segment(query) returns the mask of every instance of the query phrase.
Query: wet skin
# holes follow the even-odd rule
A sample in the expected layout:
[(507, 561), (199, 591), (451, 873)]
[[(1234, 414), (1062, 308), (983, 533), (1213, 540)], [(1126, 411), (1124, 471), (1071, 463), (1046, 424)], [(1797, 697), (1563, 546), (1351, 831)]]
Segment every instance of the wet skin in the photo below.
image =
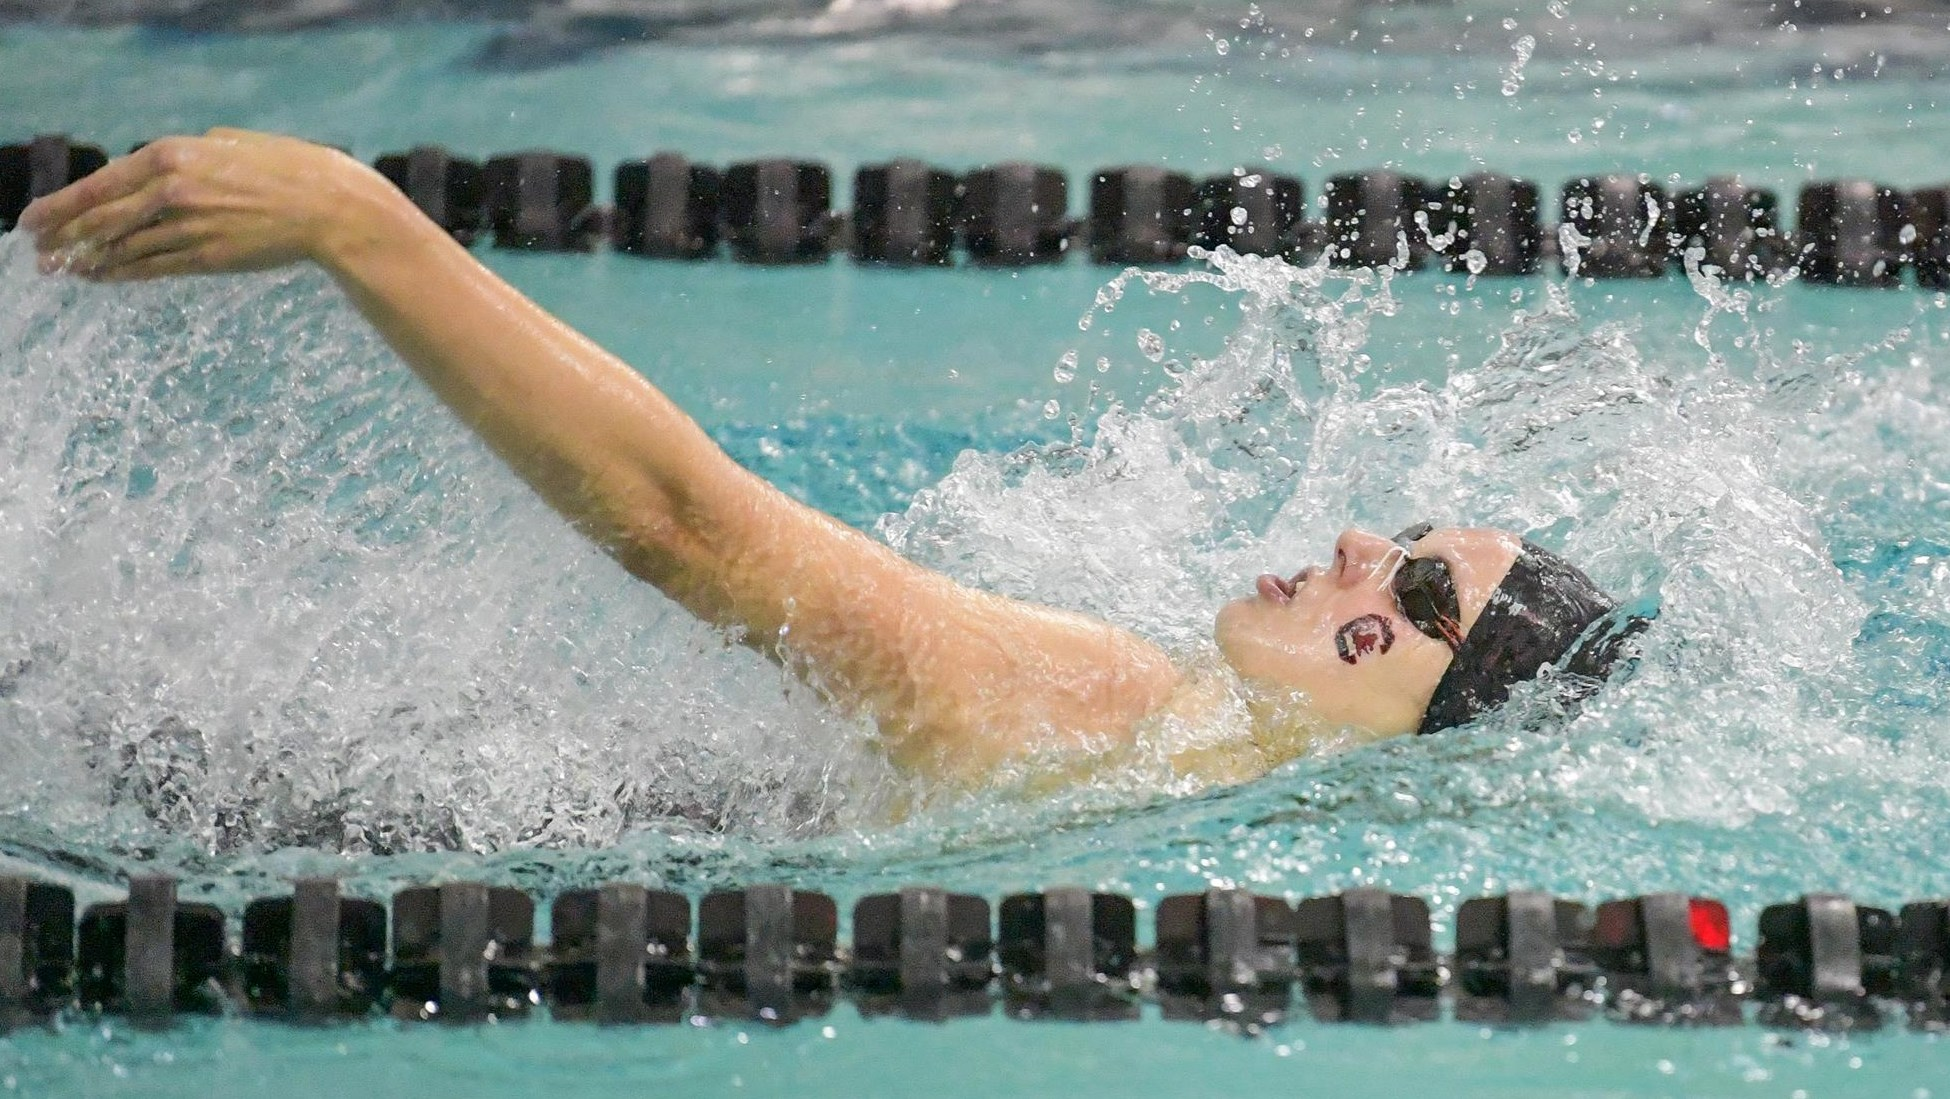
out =
[[(1413, 732), (1452, 656), (1447, 644), (1422, 633), (1402, 615), (1389, 583), (1406, 557), (1438, 557), (1450, 565), (1462, 614), (1462, 629), (1466, 635), (1519, 553), (1521, 541), (1509, 532), (1480, 528), (1438, 528), (1404, 548), (1379, 535), (1353, 528), (1339, 535), (1330, 564), (1305, 568), (1288, 578), (1268, 573), (1257, 578), (1255, 595), (1231, 602), (1219, 611), (1214, 634), (1227, 660), (1270, 711), (1287, 711), (1287, 721), (1308, 717), (1330, 725), (1359, 727), (1384, 736)], [(1348, 650), (1349, 642), (1366, 641)]]
[[(1007, 763), (1054, 750), (1113, 756), (1162, 718), (1217, 721), (1227, 688), (1185, 668), (1151, 641), (1098, 618), (968, 588), (807, 507), (738, 465), (644, 375), (593, 344), (483, 267), (383, 177), (341, 153), (288, 138), (219, 128), (201, 137), (164, 137), (26, 208), (19, 227), (34, 237), (43, 269), (105, 282), (258, 270), (314, 262), (441, 400), (577, 531), (688, 610), (778, 661), (844, 711), (872, 721), (887, 759), (908, 771), (951, 782), (982, 781)], [(1217, 645), (1252, 697), (1251, 751), (1216, 762), (1171, 757), (1173, 768), (1222, 780), (1249, 777), (1350, 730), (1375, 738), (1413, 731), (1450, 657), (1448, 647), (1405, 622), (1388, 583), (1405, 550), (1374, 534), (1349, 530), (1337, 540), (1332, 565), (1258, 578), (1255, 593), (1218, 613)], [(1518, 554), (1519, 540), (1496, 530), (1440, 529), (1414, 542), (1406, 553), (1443, 556), (1454, 574), (1465, 632)], [(1344, 661), (1336, 631), (1363, 622), (1345, 641), (1357, 659)]]
[(1362, 658), (1377, 654), (1386, 654), (1394, 645), (1394, 632), (1387, 617), (1371, 614), (1348, 622), (1335, 632), (1335, 640), (1338, 654), (1344, 663), (1357, 664)]

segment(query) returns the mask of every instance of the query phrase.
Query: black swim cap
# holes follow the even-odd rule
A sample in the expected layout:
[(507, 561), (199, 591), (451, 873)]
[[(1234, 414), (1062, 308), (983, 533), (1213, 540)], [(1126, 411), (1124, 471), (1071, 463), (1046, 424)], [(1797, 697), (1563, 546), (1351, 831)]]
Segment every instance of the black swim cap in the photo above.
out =
[(1463, 724), (1506, 701), (1515, 685), (1535, 677), (1543, 667), (1563, 661), (1567, 697), (1578, 698), (1596, 689), (1614, 667), (1626, 640), (1643, 630), (1649, 618), (1617, 615), (1618, 605), (1583, 572), (1560, 557), (1525, 540), (1514, 564), (1490, 597), (1481, 615), (1453, 657), (1437, 686), (1417, 732), (1427, 734)]

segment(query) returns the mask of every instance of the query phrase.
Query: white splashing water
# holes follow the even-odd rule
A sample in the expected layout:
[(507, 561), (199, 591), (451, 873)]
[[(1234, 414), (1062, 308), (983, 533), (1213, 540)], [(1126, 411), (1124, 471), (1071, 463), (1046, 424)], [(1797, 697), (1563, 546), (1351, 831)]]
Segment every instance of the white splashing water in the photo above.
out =
[(1537, 43), (1535, 36), (1525, 34), (1513, 41), (1511, 47), (1513, 57), (1509, 65), (1503, 70), (1500, 88), (1501, 94), (1506, 97), (1513, 97), (1521, 91), (1524, 83), (1526, 67), (1534, 54)]
[[(1221, 357), (1189, 367), (1141, 410), (1110, 409), (1093, 439), (1038, 455), (966, 455), (951, 476), (881, 532), (917, 559), (1021, 597), (1087, 608), (1183, 647), (1206, 635), (1212, 602), (1241, 590), (1240, 578), (1322, 559), (1337, 531), (1355, 524), (1385, 533), (1417, 520), (1515, 529), (1564, 552), (1639, 610), (1658, 610), (1637, 673), (1573, 715), (1525, 788), (1542, 803), (1610, 804), (1634, 819), (1688, 819), (1724, 825), (1804, 807), (1810, 790), (1841, 781), (1855, 797), (1918, 806), (1942, 799), (1950, 745), (1935, 719), (1904, 728), (1863, 700), (1876, 686), (1854, 647), (1870, 607), (1843, 575), (1823, 534), (1835, 482), (1916, 481), (1903, 456), (1937, 426), (1888, 424), (1872, 406), (1896, 398), (1907, 416), (1939, 421), (1917, 378), (1874, 382), (1842, 423), (1816, 405), (1850, 404), (1862, 381), (1820, 361), (1771, 362), (1749, 309), (1753, 294), (1694, 276), (1705, 308), (1699, 327), (1735, 326), (1747, 360), (1737, 377), (1713, 345), (1705, 362), (1646, 362), (1626, 326), (1581, 321), (1562, 286), (1549, 286), (1540, 307), (1515, 315), (1490, 358), (1435, 385), (1373, 385), (1364, 351), (1370, 328), (1396, 312), (1388, 272), (1341, 274), (1220, 252), (1205, 273), (1136, 276), (1163, 293), (1202, 281), (1237, 295), (1243, 322)], [(1539, 690), (1489, 720), (1515, 732), (1552, 716)], [(1950, 468), (1950, 450), (1924, 441), (1937, 470)]]
[(861, 729), (839, 720), (756, 656), (727, 644), (580, 542), (428, 396), (323, 279), (310, 273), (102, 289), (33, 274), (31, 249), (17, 237), (0, 242), (0, 437), (0, 671), (0, 752), (36, 763), (5, 771), (5, 802), (82, 839), (135, 842), (162, 833), (206, 847), (300, 843), (358, 851), (608, 843), (637, 822), (667, 816), (775, 834), (820, 826), (846, 811), (846, 773), (866, 769)]
[[(0, 244), (0, 621), (0, 752), (36, 763), (0, 776), (5, 803), (74, 842), (138, 845), (164, 833), (208, 849), (302, 844), (355, 851), (601, 845), (649, 822), (681, 818), (763, 837), (880, 821), (897, 784), (871, 757), (866, 730), (836, 717), (754, 655), (727, 645), (577, 541), (428, 397), (322, 280), (306, 274), (107, 289), (36, 277), (22, 241)], [(1001, 455), (971, 452), (878, 533), (911, 557), (990, 590), (1103, 614), (1183, 653), (1204, 643), (1214, 608), (1258, 572), (1316, 559), (1345, 524), (1391, 530), (1414, 519), (1510, 527), (1567, 553), (1604, 585), (1660, 612), (1637, 673), (1576, 714), (1543, 779), (1566, 798), (1611, 803), (1638, 815), (1728, 823), (1789, 810), (1840, 768), (1905, 805), (1943, 800), (1942, 737), (1893, 738), (1864, 696), (1852, 645), (1868, 610), (1824, 544), (1819, 499), (1830, 486), (1899, 484), (1911, 437), (1949, 438), (1924, 380), (1895, 378), (1845, 391), (1809, 384), (1818, 364), (1753, 361), (1746, 380), (1716, 365), (1647, 363), (1624, 327), (1584, 323), (1560, 290), (1510, 322), (1495, 353), (1437, 386), (1378, 384), (1365, 353), (1370, 328), (1398, 312), (1389, 273), (1334, 273), (1221, 252), (1189, 274), (1126, 273), (1098, 296), (1111, 309), (1134, 279), (1161, 293), (1201, 282), (1233, 297), (1242, 318), (1224, 353), (1208, 361), (1161, 356), (1168, 383), (1139, 408), (1097, 408), (1073, 443)], [(1702, 332), (1717, 318), (1750, 325), (1745, 295), (1712, 291)], [(1540, 720), (1548, 701), (1524, 697), (1493, 719), (1514, 731)], [(1885, 452), (1858, 441), (1897, 424)]]

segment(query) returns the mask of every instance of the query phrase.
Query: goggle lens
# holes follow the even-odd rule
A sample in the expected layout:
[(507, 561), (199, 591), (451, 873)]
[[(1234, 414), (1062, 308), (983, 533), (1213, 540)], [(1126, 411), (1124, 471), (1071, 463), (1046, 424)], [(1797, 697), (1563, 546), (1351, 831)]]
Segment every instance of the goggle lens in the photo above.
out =
[[(1446, 562), (1437, 557), (1411, 557), (1404, 560), (1393, 576), (1392, 593), (1404, 618), (1427, 636), (1445, 643), (1453, 652), (1459, 648), (1463, 640), (1460, 620), (1461, 614), (1453, 576)], [(1433, 531), (1432, 523), (1414, 524), (1392, 539), (1406, 551), (1410, 545)]]

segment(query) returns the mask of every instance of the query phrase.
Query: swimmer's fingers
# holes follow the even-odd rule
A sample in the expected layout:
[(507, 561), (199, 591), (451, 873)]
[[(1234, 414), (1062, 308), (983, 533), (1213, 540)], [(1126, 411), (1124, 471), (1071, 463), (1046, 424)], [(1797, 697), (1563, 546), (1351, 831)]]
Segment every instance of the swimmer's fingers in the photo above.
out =
[(135, 194), (162, 176), (181, 170), (194, 160), (196, 152), (187, 139), (165, 138), (146, 146), (134, 153), (118, 158), (94, 173), (58, 191), (33, 201), (21, 213), (18, 224), (21, 229), (35, 234), (37, 241), (44, 242), (62, 231), (83, 214)]
[(206, 238), (198, 249), (198, 270), (257, 271), (325, 254), (331, 247), (370, 240), (366, 219), (391, 216), (403, 198), (383, 177), (341, 153), (295, 139), (218, 129), (200, 138), (165, 138), (40, 202), (26, 223), (42, 252), (42, 268), (108, 277), (111, 269), (185, 246), (170, 227), (191, 226)]
[(195, 219), (168, 221), (135, 231), (104, 245), (80, 250), (73, 257), (71, 271), (78, 276), (99, 281), (127, 281), (176, 274), (210, 273), (227, 269), (208, 228)]
[(103, 282), (130, 282), (178, 276), (210, 273), (224, 269), (210, 263), (202, 247), (153, 254), (89, 274), (87, 278)]
[(153, 180), (135, 191), (84, 210), (59, 227), (42, 234), (37, 240), (37, 247), (45, 256), (64, 257), (77, 252), (101, 248), (162, 221), (169, 204), (171, 187), (163, 180)]

